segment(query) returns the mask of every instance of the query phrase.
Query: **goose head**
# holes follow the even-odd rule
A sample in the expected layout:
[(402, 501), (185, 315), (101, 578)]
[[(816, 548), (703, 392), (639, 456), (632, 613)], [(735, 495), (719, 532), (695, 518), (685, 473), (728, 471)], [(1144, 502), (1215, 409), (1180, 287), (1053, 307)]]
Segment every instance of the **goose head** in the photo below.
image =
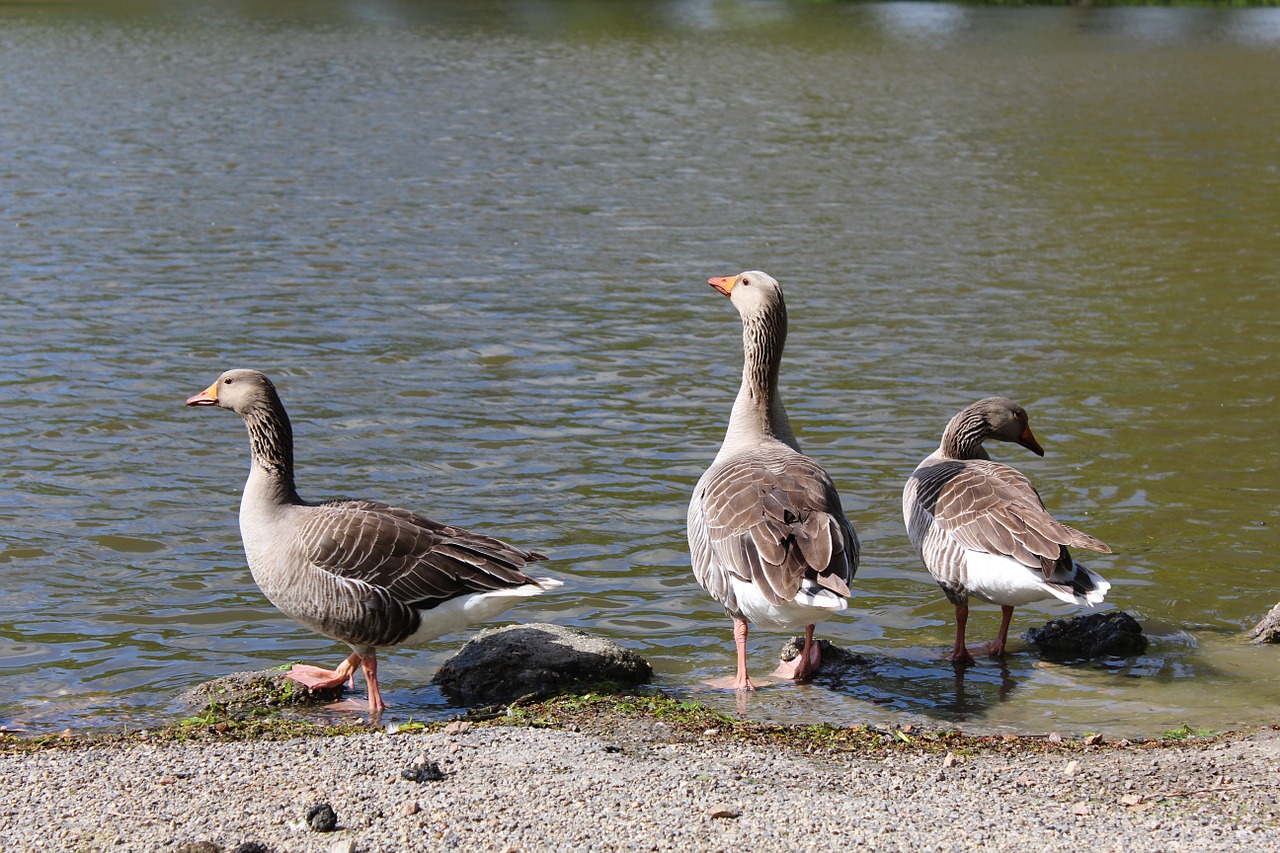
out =
[(992, 397), (976, 401), (955, 417), (965, 430), (976, 437), (979, 443), (987, 437), (1018, 444), (1043, 457), (1044, 451), (1029, 428), (1029, 418), (1024, 408), (1004, 397)]
[(271, 380), (261, 372), (249, 369), (233, 369), (225, 372), (205, 390), (187, 399), (186, 406), (216, 406), (231, 410), (242, 415), (264, 406), (271, 407), (279, 405), (279, 397)]
[(708, 279), (708, 284), (730, 299), (741, 315), (745, 318), (769, 313), (783, 304), (782, 290), (777, 281), (767, 274), (758, 270), (750, 270), (733, 276)]

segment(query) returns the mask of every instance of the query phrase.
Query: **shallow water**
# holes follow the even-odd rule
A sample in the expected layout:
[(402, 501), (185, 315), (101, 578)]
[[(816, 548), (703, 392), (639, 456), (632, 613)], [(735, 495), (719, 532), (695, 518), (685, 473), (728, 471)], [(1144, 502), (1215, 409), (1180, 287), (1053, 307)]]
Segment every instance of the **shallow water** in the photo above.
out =
[[(249, 455), (238, 418), (181, 404), (228, 366), (256, 366), (275, 377), (294, 421), (304, 497), (379, 497), (546, 552), (566, 586), (509, 614), (597, 630), (647, 655), (662, 689), (762, 719), (944, 722), (971, 729), (1152, 734), (1184, 724), (1216, 728), (1275, 722), (1280, 656), (1241, 637), (1276, 601), (1280, 312), (1276, 249), (1280, 228), (1280, 14), (1273, 10), (992, 9), (926, 4), (653, 3), (261, 3), (231, 11), (183, 2), (16, 6), (0, 10), (0, 256), (5, 260), (0, 425), (7, 484), (0, 497), (0, 724), (27, 729), (144, 726), (182, 716), (173, 694), (212, 675), (299, 660), (336, 664), (346, 650), (283, 619), (257, 592), (242, 562), (235, 513)], [(730, 622), (690, 577), (684, 534), (685, 502), (720, 441), (741, 368), (737, 315), (704, 279), (758, 266), (785, 285), (792, 320), (782, 388), (802, 445), (832, 472), (865, 548), (851, 609), (819, 632), (872, 661), (860, 678), (738, 697), (701, 686), (731, 669)], [(947, 663), (951, 610), (911, 553), (900, 518), (901, 483), (961, 405), (996, 392), (1026, 404), (1047, 457), (996, 448), (1030, 475), (1056, 514), (1113, 546), (1088, 562), (1114, 584), (1106, 606), (1135, 613), (1153, 640), (1139, 659), (1049, 668), (1021, 643), (1003, 666), (983, 660), (959, 681)], [(466, 638), (455, 634), (416, 650), (386, 651), (380, 671), (394, 718), (454, 712), (428, 679)], [(752, 669), (769, 670), (780, 638), (757, 632), (751, 639)], [(1020, 607), (1012, 634), (1070, 611)], [(982, 607), (969, 620), (973, 640), (992, 635), (999, 614)]]

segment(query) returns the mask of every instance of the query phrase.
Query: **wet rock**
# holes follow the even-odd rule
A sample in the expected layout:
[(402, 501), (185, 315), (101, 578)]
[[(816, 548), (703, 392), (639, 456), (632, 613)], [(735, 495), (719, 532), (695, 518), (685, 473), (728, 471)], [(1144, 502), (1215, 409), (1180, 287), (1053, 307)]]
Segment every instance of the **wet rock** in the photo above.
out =
[(1271, 643), (1280, 643), (1280, 604), (1276, 604), (1250, 633), (1251, 642), (1258, 644)]
[(285, 669), (268, 670), (232, 673), (203, 683), (182, 693), (178, 700), (191, 707), (218, 711), (222, 716), (237, 717), (266, 708), (271, 709), (325, 705), (341, 699), (344, 686), (312, 690), (301, 684), (285, 677)]
[(629, 689), (652, 678), (652, 666), (637, 654), (607, 639), (593, 636), (577, 630), (549, 624), (531, 624), (484, 630), (471, 640), (437, 672), (433, 680), (451, 701), (461, 704), (506, 703), (527, 695), (548, 696), (577, 689), (598, 688), (604, 684), (616, 684)]
[(1147, 647), (1147, 638), (1142, 634), (1140, 624), (1130, 615), (1122, 611), (1104, 612), (1051, 621), (1042, 627), (1030, 629), (1023, 635), (1024, 639), (1038, 647), (1042, 657), (1055, 661), (1084, 660), (1105, 657), (1125, 657), (1143, 653)]
[(337, 819), (335, 811), (328, 802), (318, 802), (309, 808), (306, 814), (306, 822), (312, 831), (325, 833), (334, 831), (337, 827)]
[(438, 763), (433, 761), (425, 761), (421, 763), (411, 764), (401, 771), (402, 778), (419, 783), (442, 781), (446, 778)]

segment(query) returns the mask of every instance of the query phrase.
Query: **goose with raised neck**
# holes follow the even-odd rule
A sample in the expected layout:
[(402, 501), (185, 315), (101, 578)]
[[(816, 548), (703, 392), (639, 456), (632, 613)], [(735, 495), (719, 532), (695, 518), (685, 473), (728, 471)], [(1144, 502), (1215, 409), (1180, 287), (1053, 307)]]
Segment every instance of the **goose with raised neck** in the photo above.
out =
[(187, 399), (187, 406), (217, 406), (241, 414), (250, 437), (251, 465), (240, 508), (240, 528), (250, 573), (267, 598), (284, 614), (316, 632), (348, 644), (353, 653), (334, 670), (298, 664), (286, 675), (312, 689), (354, 684), (355, 668), (362, 667), (369, 688), (368, 709), (375, 714), (385, 708), (377, 678), (377, 648), (418, 644), (497, 616), (524, 598), (562, 585), (557, 579), (527, 576), (522, 568), (547, 557), (486, 536), (434, 521), (409, 510), (371, 500), (337, 500), (311, 504), (299, 497), (295, 486), (292, 427), (273, 382), (259, 370), (227, 370), (207, 389)]
[(1018, 444), (1043, 457), (1045, 452), (1031, 431), (1026, 410), (1005, 397), (990, 397), (977, 401), (956, 414), (944, 429), (939, 447), (916, 467), (903, 489), (903, 514), (911, 545), (955, 609), (956, 635), (949, 659), (958, 664), (971, 664), (975, 658), (965, 642), (970, 597), (1002, 606), (1002, 620), (996, 639), (983, 649), (994, 658), (1004, 657), (1014, 606), (1054, 599), (1084, 607), (1101, 603), (1111, 585), (1098, 574), (1075, 561), (1068, 548), (1077, 547), (1109, 554), (1108, 545), (1053, 518), (1028, 478), (1014, 467), (991, 460), (982, 442), (991, 439)]
[(804, 647), (796, 659), (780, 666), (774, 675), (799, 681), (809, 681), (820, 664), (820, 649), (813, 636), (816, 624), (847, 608), (848, 586), (858, 567), (859, 541), (843, 511), (835, 484), (819, 464), (801, 452), (779, 393), (778, 380), (788, 321), (781, 286), (765, 273), (754, 269), (735, 276), (709, 279), (708, 284), (732, 301), (742, 319), (744, 360), (742, 380), (721, 448), (695, 487), (689, 507), (687, 528), (694, 576), (733, 620), (737, 663), (735, 678), (714, 683), (740, 690), (754, 689), (746, 663), (746, 644), (750, 624), (773, 631), (805, 630)]

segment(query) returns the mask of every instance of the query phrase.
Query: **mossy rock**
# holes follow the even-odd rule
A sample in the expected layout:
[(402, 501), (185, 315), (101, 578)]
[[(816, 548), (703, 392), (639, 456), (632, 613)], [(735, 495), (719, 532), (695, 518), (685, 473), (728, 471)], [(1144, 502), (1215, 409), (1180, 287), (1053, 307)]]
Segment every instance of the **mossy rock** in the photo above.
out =
[(341, 700), (344, 690), (343, 686), (310, 690), (306, 686), (287, 678), (285, 668), (259, 671), (235, 672), (200, 684), (184, 692), (179, 698), (183, 703), (195, 708), (215, 710), (228, 717), (237, 717), (292, 708), (321, 706)]

